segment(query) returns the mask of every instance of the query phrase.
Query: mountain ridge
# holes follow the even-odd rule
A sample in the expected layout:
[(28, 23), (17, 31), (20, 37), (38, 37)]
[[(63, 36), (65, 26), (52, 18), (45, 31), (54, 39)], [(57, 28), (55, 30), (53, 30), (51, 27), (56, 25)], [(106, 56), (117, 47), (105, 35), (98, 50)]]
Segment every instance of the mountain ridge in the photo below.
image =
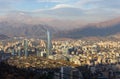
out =
[(116, 18), (118, 19), (115, 19), (103, 22), (90, 24), (87, 25), (83, 28), (79, 28), (75, 29), (65, 32), (63, 31), (61, 35), (60, 34), (61, 38), (63, 34), (63, 37), (74, 38), (88, 37), (91, 36), (91, 37), (94, 36), (106, 36), (118, 34), (120, 33), (120, 18)]
[[(29, 17), (28, 15), (27, 21), (25, 19), (27, 19), (23, 16), (21, 15), (19, 16), (18, 15), (18, 18), (15, 18), (11, 16), (12, 18), (12, 20), (8, 17), (6, 17), (0, 20), (0, 33), (3, 34), (4, 34), (10, 37), (19, 36), (36, 37), (43, 37), (47, 36), (45, 34), (45, 29), (43, 27), (47, 28), (48, 29), (52, 32), (52, 36), (56, 38), (60, 38), (58, 37), (65, 38), (79, 38), (93, 36), (93, 37), (96, 36), (108, 36), (120, 33), (120, 17), (110, 20), (98, 23), (92, 23), (84, 24), (84, 23), (79, 25), (79, 21), (75, 22), (75, 21), (68, 20), (68, 22), (64, 20), (62, 22), (61, 20), (49, 19), (47, 20), (47, 18), (42, 20), (44, 21), (49, 20), (49, 22), (54, 22), (55, 22), (52, 26), (52, 23), (50, 25), (45, 23), (44, 25), (41, 20), (39, 24), (39, 21), (35, 23), (33, 22), (32, 17)], [(72, 29), (70, 29), (69, 28), (71, 28), (70, 26), (70, 25), (73, 26)], [(23, 18), (21, 19), (19, 19), (20, 16), (21, 17)], [(6, 20), (6, 18), (9, 18), (9, 19)], [(66, 24), (66, 23), (70, 23), (71, 24)], [(62, 30), (58, 29), (61, 28)], [(23, 21), (21, 20), (25, 20)], [(37, 21), (36, 19), (35, 21)], [(24, 21), (25, 21), (26, 21), (25, 23)], [(67, 28), (68, 28), (67, 30), (66, 28)], [(62, 26), (63, 25), (65, 26)]]

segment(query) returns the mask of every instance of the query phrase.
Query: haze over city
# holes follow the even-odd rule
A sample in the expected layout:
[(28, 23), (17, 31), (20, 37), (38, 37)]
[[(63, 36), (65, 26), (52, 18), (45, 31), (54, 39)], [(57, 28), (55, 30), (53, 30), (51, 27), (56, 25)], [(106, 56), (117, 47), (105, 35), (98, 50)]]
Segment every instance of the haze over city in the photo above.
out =
[(120, 79), (120, 9), (120, 0), (0, 0), (0, 79)]
[(120, 6), (120, 1), (118, 0), (113, 1), (113, 0), (81, 0), (0, 0), (0, 13), (1, 17), (10, 16), (16, 15), (17, 16), (21, 15), (31, 17), (38, 17), (46, 21), (48, 21), (52, 19), (69, 20), (77, 20), (82, 23), (83, 22), (88, 22), (86, 23), (95, 22), (101, 22), (112, 19), (118, 17), (119, 17), (120, 11), (119, 12)]

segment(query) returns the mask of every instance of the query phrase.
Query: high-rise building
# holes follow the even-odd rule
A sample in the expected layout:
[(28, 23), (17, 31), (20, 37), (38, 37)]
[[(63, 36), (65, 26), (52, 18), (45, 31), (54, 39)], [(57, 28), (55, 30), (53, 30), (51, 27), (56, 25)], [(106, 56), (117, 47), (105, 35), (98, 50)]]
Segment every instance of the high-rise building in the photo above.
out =
[(73, 77), (71, 75), (72, 71), (71, 67), (61, 67), (61, 79), (71, 79)]
[(19, 48), (18, 52), (18, 56), (21, 57), (21, 52)]
[(28, 47), (28, 41), (26, 40), (24, 40), (24, 47), (25, 57), (28, 57), (28, 49), (27, 51)]
[(52, 47), (51, 39), (51, 35), (49, 30), (47, 30), (47, 55), (50, 55), (51, 53), (51, 45)]
[(15, 51), (13, 47), (12, 52), (12, 56), (15, 56)]
[(40, 56), (40, 52), (37, 50), (36, 52), (37, 56)]
[(83, 77), (81, 73), (77, 68), (67, 67), (61, 67), (61, 79), (83, 79)]

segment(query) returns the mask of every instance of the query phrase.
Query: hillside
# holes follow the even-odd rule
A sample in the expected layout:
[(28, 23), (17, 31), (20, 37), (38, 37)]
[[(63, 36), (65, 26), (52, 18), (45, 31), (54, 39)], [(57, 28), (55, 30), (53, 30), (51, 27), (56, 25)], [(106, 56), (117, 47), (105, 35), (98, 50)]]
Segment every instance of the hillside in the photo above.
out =
[(0, 40), (8, 39), (9, 37), (3, 34), (0, 34)]
[(19, 27), (14, 27), (16, 26), (11, 25), (8, 23), (0, 23), (0, 33), (3, 34), (10, 36), (8, 37), (19, 36), (17, 37), (21, 36), (34, 37), (39, 37), (37, 38), (44, 37), (45, 37), (46, 33), (47, 28), (48, 29), (52, 32), (54, 32), (54, 29), (46, 25), (40, 25), (42, 24), (36, 25), (22, 24), (21, 23)]
[[(118, 34), (120, 33), (120, 18), (116, 18), (111, 20), (98, 23), (91, 23), (87, 24), (87, 23), (83, 25), (82, 24), (78, 25), (80, 24), (75, 25), (80, 21), (72, 22), (74, 21), (69, 21), (69, 20), (64, 22), (64, 19), (63, 21), (59, 20), (43, 19), (45, 21), (43, 22), (39, 20), (41, 19), (32, 20), (34, 19), (30, 17), (19, 16), (19, 18), (17, 15), (17, 19), (13, 19), (13, 16), (11, 20), (11, 17), (8, 17), (0, 20), (0, 34), (4, 34), (8, 36), (8, 37), (19, 36), (35, 37), (40, 38), (45, 38), (46, 36), (46, 29), (48, 29), (52, 32), (52, 36), (57, 39), (58, 38), (79, 38), (88, 37), (105, 36), (109, 36), (113, 35)], [(49, 20), (49, 24), (44, 23), (46, 21), (48, 21)], [(20, 17), (21, 17), (23, 18), (21, 19)], [(53, 22), (53, 20), (54, 21), (54, 25)], [(53, 27), (52, 25), (53, 24)], [(60, 28), (62, 29), (59, 29)], [(65, 29), (66, 28), (68, 29)]]
[(92, 24), (87, 25), (86, 27), (81, 29), (81, 28), (74, 29), (66, 32), (67, 31), (63, 31), (60, 35), (60, 37), (76, 38), (86, 37), (93, 36), (105, 36), (114, 35), (120, 33), (120, 19), (116, 19), (118, 20), (115, 19), (113, 20), (112, 20), (104, 22)]

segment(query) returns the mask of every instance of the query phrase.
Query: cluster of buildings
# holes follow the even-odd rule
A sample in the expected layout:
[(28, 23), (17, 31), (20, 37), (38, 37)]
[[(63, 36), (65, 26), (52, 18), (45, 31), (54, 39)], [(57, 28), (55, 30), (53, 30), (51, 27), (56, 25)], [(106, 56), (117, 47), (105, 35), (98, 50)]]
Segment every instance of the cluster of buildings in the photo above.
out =
[(88, 64), (86, 65), (99, 64), (105, 64), (116, 63), (120, 62), (120, 42), (118, 41), (94, 41), (96, 42), (90, 41), (74, 40), (71, 40), (67, 41), (53, 41), (53, 48), (52, 48), (54, 55), (50, 56), (48, 56), (52, 59), (56, 59), (54, 60), (61, 59), (65, 59), (71, 62), (74, 62), (76, 64), (83, 65)]
[(19, 57), (23, 56), (28, 57), (28, 56), (33, 54), (40, 57), (47, 57), (54, 60), (66, 60), (72, 62), (81, 66), (82, 65), (89, 65), (102, 64), (119, 63), (120, 61), (120, 42), (118, 41), (93, 41), (95, 42), (91, 41), (75, 40), (57, 40), (52, 41), (52, 44), (50, 41), (49, 43), (43, 40), (37, 39), (31, 39), (15, 40), (14, 38), (14, 41), (1, 41), (0, 44), (0, 56), (4, 56), (4, 54), (11, 54), (13, 56), (19, 56)]
[[(56, 62), (50, 62), (52, 61), (53, 60), (57, 62), (58, 61), (62, 61), (62, 60), (76, 64), (79, 66), (81, 66), (88, 65), (89, 67), (93, 66), (94, 67), (98, 65), (105, 65), (119, 64), (116, 66), (117, 65), (114, 65), (114, 70), (120, 70), (120, 66), (118, 66), (119, 65), (120, 61), (120, 41), (110, 40), (100, 40), (96, 41), (80, 40), (55, 40), (51, 41), (51, 39), (49, 33), (48, 31), (48, 36), (47, 40), (35, 39), (15, 39), (17, 38), (10, 40), (5, 40), (0, 42), (0, 60), (3, 60), (8, 58), (12, 56), (12, 57), (16, 57), (16, 55), (18, 59), (16, 61), (21, 59), (22, 58), (28, 58), (33, 55), (39, 58), (40, 57), (44, 58), (43, 59), (46, 57), (51, 60), (45, 61), (49, 62), (53, 64)], [(26, 66), (31, 65), (27, 63), (27, 60), (26, 63), (22, 63)], [(44, 63), (46, 62), (41, 62), (43, 63), (42, 67), (46, 67), (44, 65), (46, 65), (48, 65)], [(41, 66), (40, 63), (40, 62), (35, 62), (39, 65), (37, 66)], [(51, 67), (53, 66), (52, 64)], [(63, 65), (66, 66), (68, 65)], [(42, 59), (41, 61), (43, 61)], [(31, 60), (32, 62), (32, 59)]]

